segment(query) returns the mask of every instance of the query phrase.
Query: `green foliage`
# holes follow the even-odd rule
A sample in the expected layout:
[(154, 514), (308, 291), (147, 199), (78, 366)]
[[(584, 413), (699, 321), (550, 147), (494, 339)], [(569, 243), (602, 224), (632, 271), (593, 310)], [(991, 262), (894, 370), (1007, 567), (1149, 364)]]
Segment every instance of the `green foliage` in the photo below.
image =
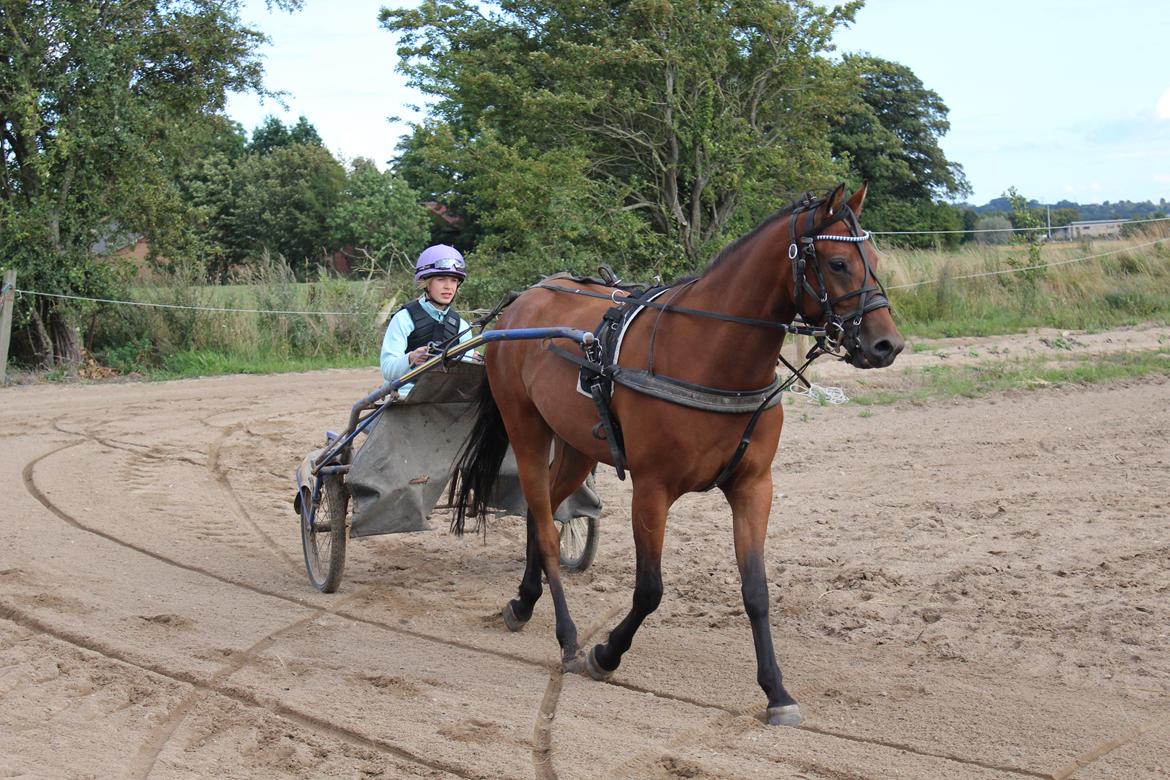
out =
[(834, 122), (833, 139), (834, 154), (848, 154), (853, 172), (870, 182), (870, 187), (877, 192), (906, 201), (928, 201), (938, 198), (954, 199), (971, 192), (961, 166), (948, 161), (938, 142), (949, 129), (948, 109), (938, 94), (926, 88), (918, 77), (906, 66), (871, 56), (846, 55), (840, 67), (857, 83), (855, 99), (850, 101), (845, 112)]
[[(851, 85), (851, 95), (833, 121), (831, 140), (833, 157), (849, 170), (853, 182), (869, 181), (865, 224), (872, 231), (932, 231), (961, 229), (962, 214), (954, 207), (935, 202), (942, 198), (955, 199), (971, 192), (960, 165), (948, 161), (938, 142), (949, 129), (948, 109), (938, 94), (926, 88), (908, 67), (873, 56), (848, 55), (838, 67), (842, 79)], [(939, 236), (891, 236), (889, 242), (904, 246), (958, 245), (958, 233)]]
[(909, 387), (900, 388), (898, 392), (880, 391), (855, 395), (850, 401), (865, 406), (909, 401), (922, 401), (959, 396), (973, 398), (996, 392), (1015, 391), (1031, 391), (1071, 384), (1082, 385), (1152, 376), (1170, 376), (1170, 351), (1160, 349), (1147, 352), (1124, 352), (1090, 356), (1034, 356), (1025, 360), (1013, 360), (966, 366), (937, 365), (916, 372)]
[(1022, 269), (1019, 273), (1003, 279), (1004, 283), (1019, 281), (1029, 284), (1042, 277), (1046, 270), (1042, 264), (1041, 242), (1045, 236), (1037, 229), (1043, 226), (1044, 220), (1039, 209), (1030, 208), (1026, 198), (1018, 193), (1015, 187), (1011, 187), (1005, 195), (1009, 200), (1012, 210), (1011, 220), (1014, 227), (1022, 232), (1013, 235), (1011, 242), (1027, 246), (1027, 257), (1023, 259), (1009, 258), (1009, 265)]
[(322, 147), (323, 143), (315, 127), (302, 115), (294, 125), (285, 126), (277, 117), (269, 115), (253, 132), (252, 137), (247, 147), (248, 151), (263, 156), (271, 153), (276, 149), (293, 145), (301, 145)]
[(419, 194), (401, 177), (390, 172), (379, 172), (371, 160), (359, 159), (354, 161), (348, 173), (341, 201), (331, 214), (330, 223), (335, 246), (341, 247), (369, 273), (394, 267), (411, 268), (415, 257), (428, 243), (429, 212), (420, 204)]
[[(621, 5), (544, 0), (496, 5), (451, 0), (381, 13), (384, 26), (399, 36), (401, 67), (415, 87), (433, 98), (428, 119), (403, 146), (399, 169), (425, 197), (446, 204), (465, 219), (463, 239), (478, 242), (475, 260), (507, 275), (492, 281), (511, 286), (567, 264), (613, 262), (646, 273), (698, 270), (718, 248), (806, 187), (826, 187), (837, 175), (828, 157), (826, 117), (838, 109), (835, 72), (822, 57), (837, 23), (853, 18), (859, 2), (828, 10), (810, 3), (763, 0), (727, 5), (668, 4), (647, 0)], [(501, 255), (491, 262), (478, 257), (489, 253)]]
[[(255, 53), (265, 37), (241, 23), (238, 0), (154, 0), (150, 2), (93, 3), (86, 0), (1, 0), (0, 55), (0, 159), (0, 252), (17, 268), (23, 285), (51, 291), (100, 297), (110, 294), (116, 279), (110, 268), (93, 263), (89, 247), (117, 230), (171, 235), (178, 244), (184, 206), (169, 175), (186, 153), (187, 130), (202, 117), (222, 109), (226, 91), (261, 90), (261, 64)], [(28, 341), (43, 364), (80, 358), (74, 323), (81, 311), (57, 298), (22, 299), (20, 320), (28, 325)], [(278, 6), (299, 7), (299, 0), (278, 0)]]
[(981, 217), (975, 222), (975, 230), (979, 231), (975, 237), (976, 241), (981, 244), (1000, 245), (1008, 244), (1011, 240), (1013, 224), (1005, 215), (994, 214), (989, 216)]
[(135, 300), (193, 308), (117, 307), (95, 324), (92, 349), (99, 360), (124, 372), (137, 372), (153, 376), (230, 371), (266, 371), (339, 365), (375, 365), (381, 333), (378, 314), (389, 302), (409, 295), (409, 277), (375, 277), (359, 283), (333, 277), (322, 271), (310, 282), (298, 282), (290, 267), (278, 258), (266, 255), (260, 263), (244, 269), (234, 285), (211, 286), (173, 276), (164, 283), (138, 287), (132, 292)]
[(250, 155), (241, 162), (233, 173), (238, 185), (231, 224), (237, 241), (243, 240), (249, 255), (254, 257), (264, 250), (284, 256), (298, 273), (303, 274), (332, 248), (326, 227), (341, 200), (346, 181), (345, 171), (325, 148), (313, 145), (291, 144), (275, 148), (266, 155)]

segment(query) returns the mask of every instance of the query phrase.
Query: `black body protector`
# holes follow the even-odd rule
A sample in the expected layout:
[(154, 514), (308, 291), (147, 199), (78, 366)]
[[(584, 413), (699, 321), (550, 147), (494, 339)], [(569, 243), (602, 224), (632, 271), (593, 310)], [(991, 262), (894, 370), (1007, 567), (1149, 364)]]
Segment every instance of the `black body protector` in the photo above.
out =
[(414, 329), (409, 335), (407, 341), (407, 351), (410, 352), (419, 347), (431, 344), (446, 344), (454, 339), (459, 333), (460, 318), (449, 305), (446, 313), (441, 321), (435, 320), (423, 307), (419, 299), (414, 299), (399, 310), (405, 309), (412, 318)]

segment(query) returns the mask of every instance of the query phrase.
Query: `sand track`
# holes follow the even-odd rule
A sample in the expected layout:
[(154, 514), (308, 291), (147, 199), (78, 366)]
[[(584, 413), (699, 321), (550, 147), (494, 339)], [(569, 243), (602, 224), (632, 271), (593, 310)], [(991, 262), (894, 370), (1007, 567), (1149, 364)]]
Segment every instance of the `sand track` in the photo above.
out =
[[(341, 592), (319, 595), (306, 583), (291, 500), (291, 469), (377, 380), (372, 372), (330, 371), (273, 377), (226, 377), (167, 383), (15, 387), (0, 391), (0, 530), (0, 734), (0, 776), (63, 777), (889, 777), (1160, 777), (1170, 775), (1170, 523), (1170, 382), (1155, 380), (1009, 393), (981, 399), (868, 407), (822, 407), (793, 399), (775, 469), (777, 489), (768, 548), (773, 630), (781, 667), (808, 720), (800, 729), (767, 728), (731, 550), (730, 515), (719, 494), (686, 496), (673, 508), (665, 542), (663, 599), (610, 684), (561, 673), (547, 598), (524, 631), (510, 635), (497, 617), (523, 570), (522, 520), (505, 517), (483, 538), (447, 536), (440, 516), (432, 532), (352, 541)], [(606, 506), (598, 561), (565, 587), (584, 642), (602, 637), (628, 607), (633, 570), (627, 486), (604, 472), (598, 480)], [(931, 344), (880, 378), (829, 366), (817, 378), (852, 392), (860, 379), (893, 387), (932, 361), (980, 362), (1057, 349), (1095, 354), (1165, 345), (1165, 328), (1048, 336)]]

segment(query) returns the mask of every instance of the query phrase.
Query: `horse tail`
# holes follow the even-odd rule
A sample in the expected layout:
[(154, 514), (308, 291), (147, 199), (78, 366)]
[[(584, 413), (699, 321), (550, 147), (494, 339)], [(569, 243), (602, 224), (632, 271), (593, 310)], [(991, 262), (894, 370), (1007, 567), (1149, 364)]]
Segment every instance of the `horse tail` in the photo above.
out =
[(457, 535), (463, 535), (466, 517), (473, 516), (482, 520), (486, 515), (489, 501), (509, 445), (509, 440), (502, 416), (492, 394), (486, 375), (479, 389), (476, 420), (455, 462), (453, 479), (450, 491), (451, 502), (455, 509), (451, 524), (451, 531)]

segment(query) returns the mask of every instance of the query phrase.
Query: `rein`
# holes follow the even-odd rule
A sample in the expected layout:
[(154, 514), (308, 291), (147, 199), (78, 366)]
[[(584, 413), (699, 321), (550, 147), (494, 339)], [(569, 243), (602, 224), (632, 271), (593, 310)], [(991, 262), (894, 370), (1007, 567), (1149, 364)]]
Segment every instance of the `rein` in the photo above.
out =
[(607, 300), (620, 304), (629, 303), (666, 312), (678, 313), (758, 327), (780, 330), (790, 334), (810, 336), (816, 338), (823, 338), (828, 334), (825, 328), (805, 324), (797, 325), (766, 320), (742, 317), (723, 313), (644, 301), (636, 296), (598, 293), (586, 290), (563, 287), (558, 285), (539, 283), (534, 288), (545, 289), (565, 294), (571, 294)]

